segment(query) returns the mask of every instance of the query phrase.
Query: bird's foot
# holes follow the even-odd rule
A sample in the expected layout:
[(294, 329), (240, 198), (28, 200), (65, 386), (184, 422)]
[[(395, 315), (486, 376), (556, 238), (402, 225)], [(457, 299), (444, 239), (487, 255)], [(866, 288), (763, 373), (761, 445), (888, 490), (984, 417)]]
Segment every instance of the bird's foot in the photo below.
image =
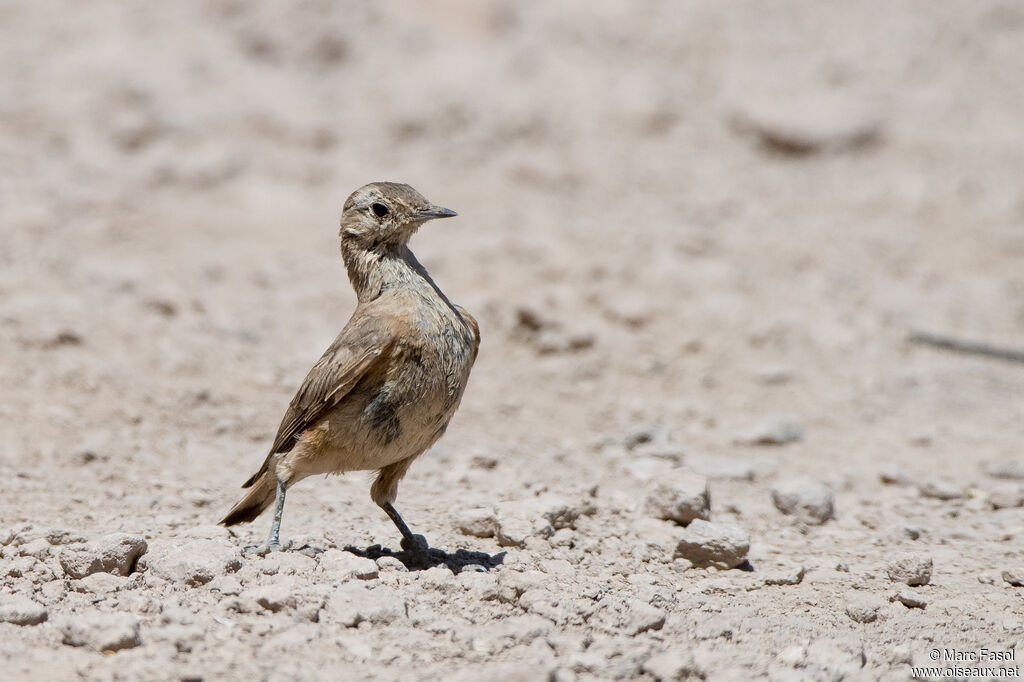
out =
[(294, 548), (294, 551), (307, 556), (311, 558), (315, 558), (326, 551), (324, 548), (306, 543), (301, 546)]
[(270, 543), (259, 545), (246, 546), (243, 550), (243, 554), (263, 557), (270, 553), (274, 552), (287, 551), (292, 549), (293, 544), (290, 540), (286, 545), (282, 546), (279, 542)]
[(400, 543), (401, 548), (408, 552), (419, 554), (424, 554), (430, 549), (429, 544), (425, 536), (418, 534), (403, 537)]

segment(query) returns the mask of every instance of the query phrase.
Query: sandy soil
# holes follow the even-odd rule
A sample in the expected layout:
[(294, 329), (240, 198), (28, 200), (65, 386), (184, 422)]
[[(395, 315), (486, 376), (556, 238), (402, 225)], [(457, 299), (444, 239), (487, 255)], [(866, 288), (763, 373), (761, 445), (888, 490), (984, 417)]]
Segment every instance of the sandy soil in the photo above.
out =
[[(1015, 652), (1024, 632), (1024, 580), (1024, 365), (954, 355), (907, 343), (908, 330), (921, 329), (1008, 345), (1024, 346), (1024, 7), (1012, 0), (815, 3), (705, 2), (246, 2), (0, 2), (0, 59), (0, 429), (0, 655), (5, 680), (553, 679), (907, 679), (936, 649), (968, 656), (967, 666), (1019, 667), (977, 652)], [(269, 518), (231, 533), (215, 525), (261, 460), (298, 382), (347, 319), (354, 302), (337, 251), (337, 219), (344, 196), (367, 181), (405, 181), (461, 216), (423, 229), (412, 246), (443, 289), (480, 318), (483, 344), (462, 408), (442, 442), (416, 464), (402, 486), (398, 508), (436, 550), (427, 570), (398, 551), (397, 532), (369, 499), (366, 473), (305, 481), (290, 493), (282, 534), (309, 548), (259, 559), (240, 552), (265, 537)], [(712, 535), (739, 525), (751, 539), (740, 569), (700, 568), (678, 544), (697, 530), (657, 516), (702, 485), (708, 480)], [(933, 567), (927, 585), (908, 586), (891, 562)], [(735, 565), (743, 548), (702, 546)], [(808, 510), (782, 514), (788, 488)]]

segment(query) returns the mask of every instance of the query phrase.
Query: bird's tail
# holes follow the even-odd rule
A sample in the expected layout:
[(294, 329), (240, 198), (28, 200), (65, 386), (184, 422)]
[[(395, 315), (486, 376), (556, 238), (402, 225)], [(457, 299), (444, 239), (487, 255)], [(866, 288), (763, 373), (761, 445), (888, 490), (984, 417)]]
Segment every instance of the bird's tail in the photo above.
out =
[(264, 472), (251, 483), (251, 487), (240, 501), (239, 500), (219, 524), (229, 526), (252, 521), (271, 505), (275, 498), (276, 492), (276, 475), (272, 467)]

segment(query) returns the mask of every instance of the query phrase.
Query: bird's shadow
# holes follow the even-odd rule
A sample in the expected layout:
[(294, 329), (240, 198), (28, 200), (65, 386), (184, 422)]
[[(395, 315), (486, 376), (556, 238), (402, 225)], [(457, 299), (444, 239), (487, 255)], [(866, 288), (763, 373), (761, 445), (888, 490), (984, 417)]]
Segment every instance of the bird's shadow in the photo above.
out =
[(460, 549), (453, 553), (449, 553), (442, 549), (429, 547), (424, 540), (421, 547), (414, 549), (404, 548), (398, 551), (375, 544), (363, 549), (352, 546), (345, 546), (344, 550), (361, 557), (375, 560), (384, 556), (396, 557), (409, 571), (421, 571), (437, 566), (444, 566), (456, 574), (467, 569), (483, 572), (490, 571), (503, 563), (506, 552), (491, 555), (486, 553)]

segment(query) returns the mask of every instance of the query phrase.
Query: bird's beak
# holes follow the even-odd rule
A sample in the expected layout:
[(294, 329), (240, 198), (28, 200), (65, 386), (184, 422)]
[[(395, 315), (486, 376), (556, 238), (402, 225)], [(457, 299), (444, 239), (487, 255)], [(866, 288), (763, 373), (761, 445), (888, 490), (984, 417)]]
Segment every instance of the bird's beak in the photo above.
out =
[(450, 209), (434, 205), (432, 205), (416, 213), (416, 219), (423, 221), (441, 218), (453, 217), (458, 215), (456, 212)]

